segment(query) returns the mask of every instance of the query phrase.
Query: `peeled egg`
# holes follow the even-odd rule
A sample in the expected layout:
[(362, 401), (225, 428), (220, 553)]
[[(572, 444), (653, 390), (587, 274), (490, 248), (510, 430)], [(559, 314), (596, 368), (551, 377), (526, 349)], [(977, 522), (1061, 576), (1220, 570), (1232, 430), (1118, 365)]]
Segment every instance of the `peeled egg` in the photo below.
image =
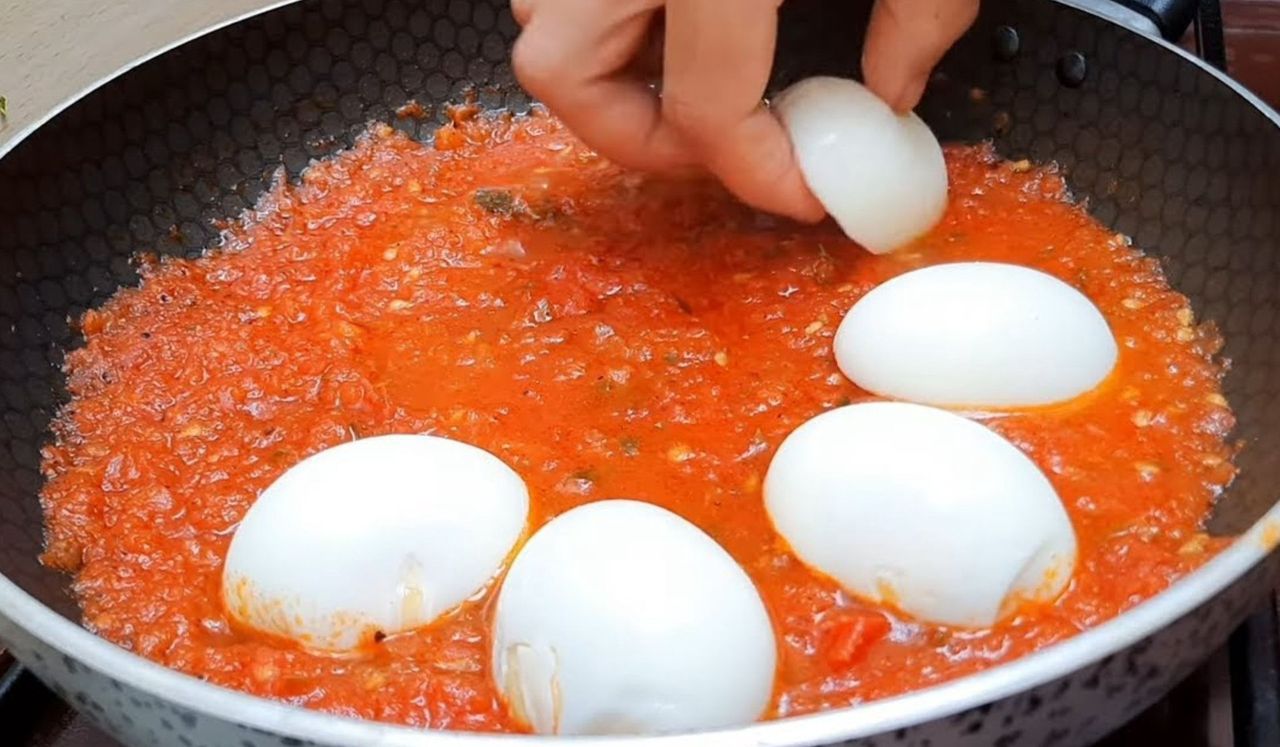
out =
[(540, 734), (583, 735), (663, 733), (730, 726), (756, 720), (769, 703), (775, 674), (776, 645), (770, 621), (760, 596), (745, 572), (716, 542), (692, 524), (659, 506), (628, 500), (608, 500), (577, 507), (549, 522), (528, 541), (512, 564), (499, 593), (494, 621), (493, 677), (514, 715)]
[(877, 255), (892, 251), (929, 231), (940, 219), (946, 207), (948, 179), (941, 146), (926, 124), (913, 113), (897, 115), (886, 103), (856, 81), (832, 77), (810, 77), (789, 87), (774, 100), (774, 109), (790, 137), (801, 172), (811, 191), (850, 238)]
[(937, 265), (906, 273), (876, 287), (857, 302), (841, 322), (833, 344), (838, 367), (859, 387), (886, 397), (943, 406), (981, 406), (1004, 407), (1046, 405), (1068, 400), (1095, 388), (1114, 369), (1118, 348), (1106, 321), (1088, 297), (1057, 278), (1030, 268), (998, 263), (972, 262)]
[(887, 604), (922, 620), (954, 626), (988, 626), (1017, 611), (1024, 602), (1052, 602), (1069, 582), (1076, 561), (1076, 539), (1071, 523), (1049, 481), (1026, 455), (990, 429), (951, 412), (914, 404), (875, 401), (832, 409), (804, 423), (784, 440), (772, 460), (763, 487), (766, 509), (777, 531), (804, 563), (831, 577), (851, 593), (874, 602)]
[(461, 442), (425, 435), (386, 435), (344, 443), (304, 459), (273, 482), (249, 509), (231, 541), (222, 578), (223, 598), (231, 615), (245, 625), (295, 640), (310, 649), (345, 651), (387, 635), (423, 626), (480, 591), (500, 569), (526, 526), (529, 496), (521, 478), (495, 455)]

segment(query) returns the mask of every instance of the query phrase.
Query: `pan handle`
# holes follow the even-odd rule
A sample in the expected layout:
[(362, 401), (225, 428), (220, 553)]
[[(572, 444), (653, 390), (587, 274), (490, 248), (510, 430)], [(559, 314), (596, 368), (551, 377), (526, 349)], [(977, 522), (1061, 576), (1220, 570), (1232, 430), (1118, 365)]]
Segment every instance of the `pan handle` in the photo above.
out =
[(1177, 42), (1182, 38), (1195, 18), (1198, 7), (1198, 0), (1114, 0), (1119, 4), (1141, 15), (1152, 23), (1163, 38), (1172, 42)]

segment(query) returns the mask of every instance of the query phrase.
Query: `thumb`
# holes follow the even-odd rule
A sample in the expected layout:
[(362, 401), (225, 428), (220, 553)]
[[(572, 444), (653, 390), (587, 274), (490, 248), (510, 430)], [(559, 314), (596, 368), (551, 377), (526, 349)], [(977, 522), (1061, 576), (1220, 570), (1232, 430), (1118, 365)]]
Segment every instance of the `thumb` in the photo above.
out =
[(862, 62), (864, 80), (869, 89), (889, 104), (896, 112), (905, 113), (918, 104), (933, 68), (952, 44), (964, 34), (977, 16), (979, 0), (877, 0), (873, 9), (865, 43)]

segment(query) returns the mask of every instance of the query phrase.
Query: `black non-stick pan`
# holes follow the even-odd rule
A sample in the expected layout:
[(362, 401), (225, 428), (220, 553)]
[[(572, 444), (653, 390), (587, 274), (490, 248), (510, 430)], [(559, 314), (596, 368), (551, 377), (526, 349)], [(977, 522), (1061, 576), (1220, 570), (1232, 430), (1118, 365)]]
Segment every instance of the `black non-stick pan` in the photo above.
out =
[[(445, 118), (444, 105), (474, 94), (481, 106), (522, 111), (531, 105), (512, 77), (508, 54), (517, 30), (503, 2), (487, 0), (307, 0), (209, 33), (138, 66), (69, 105), (0, 158), (0, 638), (38, 675), (114, 735), (130, 744), (234, 745), (510, 743), (499, 736), (462, 737), (338, 718), (226, 691), (145, 661), (85, 632), (65, 577), (41, 566), (40, 447), (49, 440), (49, 419), (65, 398), (61, 362), (78, 337), (70, 321), (137, 279), (130, 257), (142, 252), (195, 257), (218, 241), (218, 223), (251, 206), (281, 165), (293, 179), (312, 161), (348, 146), (370, 121), (382, 121), (426, 141)], [(978, 22), (943, 61), (919, 111), (944, 141), (991, 141), (1006, 158), (1059, 163), (1074, 193), (1095, 217), (1163, 261), (1173, 286), (1191, 298), (1198, 315), (1220, 326), (1232, 364), (1225, 389), (1239, 417), (1240, 477), (1222, 498), (1209, 530), (1243, 536), (1230, 549), (1168, 591), (1109, 622), (1032, 656), (933, 689), (859, 707), (710, 734), (634, 741), (698, 744), (814, 744), (864, 738), (866, 744), (1001, 745), (1077, 744), (1096, 738), (1155, 700), (1218, 645), (1277, 574), (1267, 557), (1280, 521), (1280, 313), (1280, 119), (1220, 73), (1148, 33), (1180, 34), (1192, 15), (1188, 0), (1081, 9), (1046, 0), (986, 0)], [(775, 73), (778, 85), (815, 73), (855, 75), (868, 5), (854, 0), (792, 0), (786, 4)], [(427, 119), (396, 117), (395, 109), (413, 99), (427, 107)]]

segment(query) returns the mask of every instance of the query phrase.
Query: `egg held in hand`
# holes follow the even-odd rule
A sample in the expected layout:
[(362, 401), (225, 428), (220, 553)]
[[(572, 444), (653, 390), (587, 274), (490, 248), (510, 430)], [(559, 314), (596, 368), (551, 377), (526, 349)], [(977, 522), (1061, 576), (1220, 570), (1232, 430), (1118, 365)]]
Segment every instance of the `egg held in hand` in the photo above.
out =
[(760, 717), (770, 701), (775, 674), (776, 645), (769, 617), (757, 590), (740, 566), (704, 532), (678, 516), (654, 505), (628, 500), (610, 500), (583, 505), (557, 517), (533, 535), (514, 560), (500, 590), (494, 619), (492, 671), (496, 685), (514, 715), (540, 734), (585, 735), (662, 733), (717, 728), (750, 722)]
[(342, 444), (310, 456), (284, 473), (262, 493), (244, 517), (231, 542), (222, 577), (223, 596), (230, 615), (242, 624), (293, 640), (312, 650), (342, 652), (370, 643), (378, 637), (424, 626), (484, 588), (500, 569), (526, 526), (529, 497), (522, 479), (494, 455), (466, 443), (425, 435), (386, 435)]
[(834, 339), (835, 356), (841, 371), (860, 387), (883, 396), (933, 405), (1007, 407), (1047, 405), (1072, 399), (1097, 387), (1114, 369), (1118, 353), (1117, 343), (1103, 315), (1087, 297), (1065, 282), (1038, 270), (1002, 263), (966, 262), (937, 265), (909, 272), (879, 285), (858, 301), (845, 316)]
[(1074, 530), (1052, 486), (1034, 463), (1013, 445), (984, 426), (947, 411), (914, 404), (875, 401), (832, 409), (804, 423), (784, 440), (770, 463), (763, 487), (766, 509), (776, 529), (803, 562), (833, 579), (851, 593), (933, 623), (973, 627), (988, 626), (1015, 613), (1026, 602), (1052, 602), (1067, 585), (1074, 570), (1077, 550)]
[(845, 234), (875, 254), (889, 253), (926, 233), (940, 220), (947, 203), (948, 176), (941, 147), (929, 128), (916, 114), (897, 115), (887, 104), (855, 80), (821, 76), (802, 80), (783, 91), (774, 101), (773, 108), (788, 133), (805, 182)]

